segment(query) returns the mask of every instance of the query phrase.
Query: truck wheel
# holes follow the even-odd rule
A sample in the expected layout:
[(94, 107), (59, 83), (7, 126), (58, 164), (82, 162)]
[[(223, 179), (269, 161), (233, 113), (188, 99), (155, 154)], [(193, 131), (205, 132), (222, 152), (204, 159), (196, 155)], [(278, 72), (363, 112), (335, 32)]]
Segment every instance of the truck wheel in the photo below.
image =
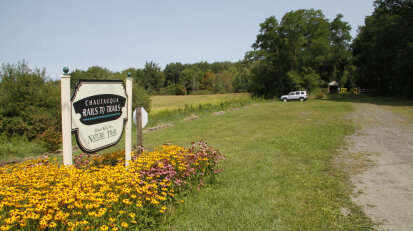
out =
[(283, 98), (283, 102), (287, 102), (287, 98)]
[(304, 98), (300, 98), (300, 101), (303, 102), (304, 100)]

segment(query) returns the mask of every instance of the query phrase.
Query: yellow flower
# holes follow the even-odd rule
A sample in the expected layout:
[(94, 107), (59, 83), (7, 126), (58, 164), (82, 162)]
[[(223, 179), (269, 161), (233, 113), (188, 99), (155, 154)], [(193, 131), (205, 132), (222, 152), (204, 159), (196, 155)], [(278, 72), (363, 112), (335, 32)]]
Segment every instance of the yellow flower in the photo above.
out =
[(1, 230), (4, 231), (5, 231), (10, 229), (10, 225), (4, 225), (0, 227)]
[(48, 226), (51, 228), (54, 228), (58, 225), (54, 222), (50, 222)]
[[(112, 166), (99, 164), (110, 159), (122, 160), (123, 152), (114, 152), (104, 156), (100, 155), (88, 158), (93, 163), (84, 168), (59, 165), (57, 161), (53, 162), (48, 159), (36, 159), (12, 165), (0, 166), (0, 183), (1, 187), (0, 194), (0, 211), (2, 211), (0, 230), (14, 229), (14, 224), (29, 230), (55, 228), (60, 224), (67, 227), (67, 230), (84, 229), (97, 230), (106, 228), (115, 230), (119, 229), (113, 224), (117, 221), (125, 228), (129, 227), (128, 223), (115, 219), (117, 208), (127, 205), (133, 205), (141, 207), (156, 205), (175, 196), (171, 180), (159, 179), (163, 176), (150, 177), (141, 174), (143, 170), (147, 170), (154, 166), (165, 167), (164, 161), (180, 171), (186, 171), (189, 165), (186, 161), (186, 157), (195, 155), (188, 150), (176, 145), (164, 145), (152, 152), (146, 151), (136, 157), (134, 161), (130, 162), (129, 171), (125, 171), (124, 162), (119, 160), (119, 164)], [(137, 215), (131, 212), (129, 207), (122, 210), (118, 214), (127, 214), (133, 224), (135, 219)], [(102, 226), (92, 227), (84, 217), (91, 218)], [(166, 206), (162, 206), (159, 211), (163, 214), (166, 210)], [(110, 222), (104, 223), (105, 218)], [(202, 161), (199, 157), (197, 161)]]
[(142, 201), (137, 201), (139, 202), (135, 205), (138, 207), (142, 207)]
[(40, 225), (42, 228), (46, 228), (48, 225), (47, 221), (43, 219), (40, 221)]
[(100, 227), (100, 230), (102, 231), (106, 231), (110, 228), (108, 226), (104, 225)]

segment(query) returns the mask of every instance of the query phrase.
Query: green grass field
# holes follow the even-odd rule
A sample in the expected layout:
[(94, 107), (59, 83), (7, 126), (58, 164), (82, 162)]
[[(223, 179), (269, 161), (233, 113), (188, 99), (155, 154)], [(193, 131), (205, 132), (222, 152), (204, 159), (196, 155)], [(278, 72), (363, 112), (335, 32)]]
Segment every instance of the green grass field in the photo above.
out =
[[(346, 117), (353, 109), (350, 104), (325, 100), (310, 100), (304, 103), (296, 102), (283, 103), (279, 102), (266, 102), (256, 106), (229, 111), (221, 115), (211, 115), (197, 120), (178, 123), (173, 127), (145, 134), (144, 143), (150, 148), (164, 142), (189, 146), (191, 141), (204, 140), (227, 157), (222, 165), (225, 170), (221, 174), (217, 183), (200, 191), (187, 196), (184, 203), (168, 214), (163, 227), (167, 230), (370, 230), (371, 222), (350, 200), (351, 188), (346, 175), (332, 166), (331, 159), (336, 151), (343, 143), (344, 136), (354, 132), (353, 124)], [(341, 213), (342, 209), (349, 209), (352, 215), (346, 216)]]

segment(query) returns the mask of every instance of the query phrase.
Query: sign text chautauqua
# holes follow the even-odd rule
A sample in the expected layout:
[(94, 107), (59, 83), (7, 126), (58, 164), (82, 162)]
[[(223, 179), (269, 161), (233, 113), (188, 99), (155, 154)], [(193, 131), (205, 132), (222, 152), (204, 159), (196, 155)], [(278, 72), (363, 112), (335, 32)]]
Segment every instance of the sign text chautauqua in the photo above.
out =
[(119, 80), (80, 80), (75, 88), (71, 99), (72, 109), (72, 130), (76, 135), (76, 139), (79, 147), (83, 152), (92, 153), (114, 145), (119, 141), (123, 133), (124, 122), (127, 118), (127, 112), (126, 101), (127, 97), (123, 81)]

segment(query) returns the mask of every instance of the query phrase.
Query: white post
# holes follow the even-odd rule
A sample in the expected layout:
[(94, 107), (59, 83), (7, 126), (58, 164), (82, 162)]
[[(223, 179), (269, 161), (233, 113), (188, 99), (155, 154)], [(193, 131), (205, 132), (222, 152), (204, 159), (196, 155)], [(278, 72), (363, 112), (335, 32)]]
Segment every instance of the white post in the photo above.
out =
[(62, 134), (63, 156), (63, 161), (64, 165), (73, 165), (72, 152), (71, 127), (71, 113), (70, 90), (70, 76), (68, 73), (69, 69), (66, 67), (63, 69), (64, 73), (61, 77), (61, 102), (62, 124)]
[(126, 83), (127, 103), (127, 120), (125, 132), (125, 166), (128, 166), (131, 159), (131, 150), (132, 130), (132, 83), (133, 79), (131, 78), (130, 77), (130, 73), (128, 73), (128, 78), (126, 78)]

